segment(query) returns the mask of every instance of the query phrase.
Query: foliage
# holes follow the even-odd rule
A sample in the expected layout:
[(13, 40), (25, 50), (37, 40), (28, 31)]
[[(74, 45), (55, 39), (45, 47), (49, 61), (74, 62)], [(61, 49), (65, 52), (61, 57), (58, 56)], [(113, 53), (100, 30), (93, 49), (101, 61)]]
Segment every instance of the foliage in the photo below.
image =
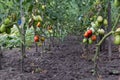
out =
[[(65, 36), (66, 36), (69, 34), (79, 34), (84, 33), (87, 29), (91, 27), (91, 23), (93, 20), (93, 22), (97, 19), (90, 20), (92, 17), (100, 15), (99, 14), (98, 10), (99, 6), (98, 7), (100, 1), (102, 4), (101, 6), (105, 9), (103, 14), (103, 17), (107, 18), (107, 12), (106, 10), (108, 1), (106, 0), (98, 0), (94, 1), (90, 0), (22, 0), (23, 2), (22, 1), (23, 9), (22, 7), (26, 20), (25, 26), (26, 34), (26, 44), (29, 44), (33, 42), (34, 32), (33, 28), (28, 28), (29, 26), (29, 19), (32, 18), (32, 14), (38, 15), (36, 14), (38, 14), (42, 16), (43, 20), (41, 24), (42, 24), (42, 28), (36, 30), (42, 35), (40, 36), (46, 36), (44, 37), (48, 38), (51, 36), (55, 37), (60, 38), (63, 40)], [(19, 22), (17, 21), (20, 20), (21, 14), (20, 15), (21, 9), (20, 4), (20, 0), (1, 0), (0, 3), (0, 9), (1, 7), (0, 14), (0, 23), (1, 25), (6, 17), (12, 17), (13, 20), (15, 17), (15, 22)], [(13, 35), (15, 36), (12, 36), (12, 39), (15, 40), (15, 45), (19, 45), (21, 41), (19, 38), (20, 35), (16, 35), (14, 33), (14, 29), (18, 29), (14, 27), (12, 30), (11, 35)], [(118, 12), (118, 8), (117, 10), (112, 4), (112, 22), (113, 24), (115, 20)], [(53, 34), (49, 34), (49, 33), (46, 28), (49, 26), (47, 25), (52, 25), (53, 29)], [(1, 34), (3, 39), (4, 40), (4, 36), (8, 37), (7, 36), (9, 35), (4, 34), (6, 35)], [(9, 43), (13, 46), (12, 41), (8, 41), (8, 45)], [(45, 9), (42, 9), (42, 6), (45, 5)], [(16, 33), (19, 34), (18, 30), (15, 30)], [(111, 4), (112, 2), (113, 4), (113, 0), (111, 0)], [(18, 26), (18, 24), (15, 25)], [(4, 41), (0, 41), (3, 42), (5, 42)], [(112, 24), (111, 26), (113, 26)], [(9, 36), (11, 37), (10, 35)]]

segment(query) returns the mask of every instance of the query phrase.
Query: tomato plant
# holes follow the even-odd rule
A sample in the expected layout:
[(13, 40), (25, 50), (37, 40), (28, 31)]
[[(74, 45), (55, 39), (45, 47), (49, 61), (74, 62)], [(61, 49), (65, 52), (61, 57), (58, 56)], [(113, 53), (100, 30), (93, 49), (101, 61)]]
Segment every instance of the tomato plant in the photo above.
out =
[[(38, 50), (39, 47), (38, 44), (41, 44), (42, 48), (47, 40), (51, 40), (50, 41), (53, 46), (55, 38), (60, 39), (58, 40), (64, 41), (64, 37), (71, 34), (80, 35), (80, 38), (82, 33), (83, 43), (85, 43), (85, 45), (91, 44), (95, 44), (96, 46), (96, 53), (94, 58), (93, 59), (94, 63), (95, 61), (98, 56), (99, 48), (102, 44), (105, 39), (112, 34), (114, 34), (114, 43), (118, 45), (120, 44), (120, 32), (119, 34), (120, 29), (118, 27), (115, 32), (115, 29), (116, 25), (119, 20), (118, 13), (119, 15), (119, 11), (120, 1), (118, 0), (94, 0), (96, 1), (88, 0), (38, 0), (1, 0), (0, 3), (0, 36), (1, 40), (0, 41), (0, 45), (6, 47), (21, 47), (22, 55), (23, 57), (25, 54), (25, 50), (27, 45), (32, 45), (34, 41), (36, 48), (36, 52), (40, 52)], [(115, 19), (118, 18), (118, 20)]]
[[(90, 18), (91, 24), (89, 28), (89, 25), (85, 32), (83, 40), (84, 44), (85, 43), (87, 42), (87, 44), (92, 44), (92, 43), (91, 39), (94, 40), (92, 41), (96, 41), (97, 38), (96, 35), (99, 37), (100, 37), (100, 38), (97, 44), (96, 45), (96, 53), (93, 59), (95, 65), (95, 69), (97, 64), (96, 61), (97, 57), (99, 56), (99, 52), (100, 48), (103, 44), (102, 44), (106, 38), (113, 34), (114, 40), (114, 44), (119, 45), (119, 40), (120, 36), (119, 33), (119, 29), (118, 27), (115, 31), (115, 26), (116, 28), (119, 21), (120, 17), (118, 10), (119, 12), (119, 2), (118, 0), (110, 1), (107, 2), (103, 0), (102, 1), (98, 0), (95, 1), (97, 1), (94, 6), (95, 6), (94, 8), (96, 7), (97, 9), (92, 10), (98, 14), (92, 14), (94, 15)], [(90, 38), (87, 37), (89, 36), (87, 35), (89, 34), (85, 35), (89, 29), (93, 30), (94, 32), (94, 36), (92, 35), (90, 40)], [(111, 49), (112, 51), (111, 47), (109, 47), (108, 46), (109, 55), (111, 55)], [(109, 46), (111, 45), (111, 39), (109, 38), (108, 44)], [(109, 4), (106, 6), (102, 4), (104, 4)], [(88, 40), (89, 41), (87, 41), (86, 37), (87, 38), (89, 39)], [(117, 19), (114, 18), (117, 16)], [(112, 14), (112, 19), (111, 17)], [(96, 16), (98, 17), (93, 17)]]

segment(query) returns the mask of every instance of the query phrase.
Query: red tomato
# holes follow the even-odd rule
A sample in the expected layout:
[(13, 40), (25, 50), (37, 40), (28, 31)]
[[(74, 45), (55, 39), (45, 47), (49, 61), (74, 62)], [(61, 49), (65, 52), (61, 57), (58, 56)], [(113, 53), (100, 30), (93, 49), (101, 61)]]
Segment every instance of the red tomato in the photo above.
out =
[(89, 38), (92, 34), (92, 30), (89, 30), (87, 31)]
[(35, 35), (34, 38), (34, 42), (39, 42), (39, 35)]
[(84, 37), (88, 38), (89, 37), (88, 32), (85, 32), (84, 35)]
[(96, 41), (97, 38), (96, 35), (92, 35), (91, 39), (93, 40), (91, 41)]

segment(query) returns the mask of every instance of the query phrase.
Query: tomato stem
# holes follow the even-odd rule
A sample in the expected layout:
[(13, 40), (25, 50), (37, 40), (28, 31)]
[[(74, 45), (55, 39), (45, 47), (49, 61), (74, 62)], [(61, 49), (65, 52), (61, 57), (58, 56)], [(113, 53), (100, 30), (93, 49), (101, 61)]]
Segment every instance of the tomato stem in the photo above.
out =
[(99, 50), (100, 46), (106, 38), (110, 36), (112, 34), (116, 32), (114, 31), (116, 26), (117, 26), (118, 23), (120, 18), (120, 14), (119, 14), (117, 19), (116, 20), (116, 21), (110, 32), (109, 32), (105, 35), (104, 36), (98, 43), (97, 45), (96, 43), (96, 52), (92, 60), (94, 63), (94, 67), (96, 71), (96, 65), (97, 67), (96, 61), (98, 58), (99, 54)]
[(105, 35), (104, 36), (99, 42), (97, 45), (100, 46), (104, 40), (108, 37), (113, 33), (115, 32), (113, 31), (111, 31)]

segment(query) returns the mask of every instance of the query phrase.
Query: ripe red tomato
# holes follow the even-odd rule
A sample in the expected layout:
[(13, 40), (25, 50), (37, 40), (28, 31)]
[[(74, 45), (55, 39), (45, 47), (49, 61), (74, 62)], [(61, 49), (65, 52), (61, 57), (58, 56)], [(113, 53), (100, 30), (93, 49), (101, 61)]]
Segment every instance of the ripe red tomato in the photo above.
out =
[(92, 34), (92, 30), (89, 30), (87, 31), (89, 38)]
[(91, 39), (93, 40), (91, 41), (96, 41), (97, 38), (96, 35), (92, 35)]
[(88, 38), (89, 36), (88, 32), (85, 32), (84, 35), (84, 37)]
[(35, 35), (34, 38), (34, 42), (39, 42), (39, 35)]

